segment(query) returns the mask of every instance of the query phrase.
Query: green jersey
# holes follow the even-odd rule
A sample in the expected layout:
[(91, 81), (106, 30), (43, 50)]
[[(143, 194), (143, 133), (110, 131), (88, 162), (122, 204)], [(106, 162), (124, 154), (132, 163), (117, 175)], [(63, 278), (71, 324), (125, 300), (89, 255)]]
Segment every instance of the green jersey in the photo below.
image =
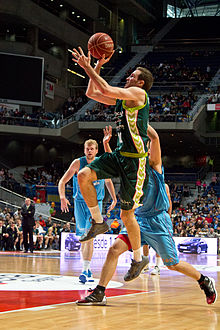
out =
[(117, 100), (116, 105), (115, 112), (116, 126), (116, 130), (118, 134), (117, 149), (123, 155), (129, 157), (143, 157), (147, 155), (147, 143), (149, 139), (147, 135), (147, 131), (149, 119), (149, 98), (146, 92), (146, 101), (144, 105), (132, 108), (127, 107), (124, 100)]

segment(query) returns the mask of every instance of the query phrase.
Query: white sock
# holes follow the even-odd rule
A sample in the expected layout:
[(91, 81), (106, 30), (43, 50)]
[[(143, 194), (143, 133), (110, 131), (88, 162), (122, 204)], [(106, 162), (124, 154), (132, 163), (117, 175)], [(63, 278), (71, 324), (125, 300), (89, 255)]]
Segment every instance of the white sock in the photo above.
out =
[(136, 262), (138, 262), (142, 261), (141, 248), (138, 249), (134, 250), (133, 251), (133, 257)]
[(161, 258), (160, 257), (156, 257), (156, 266), (160, 267), (161, 262)]
[(83, 273), (85, 270), (87, 273), (88, 269), (90, 269), (90, 265), (91, 261), (89, 260), (83, 260), (83, 271), (82, 269)]
[(89, 207), (89, 209), (92, 217), (96, 222), (97, 223), (102, 223), (103, 221), (103, 220), (98, 204), (94, 207), (90, 207), (92, 208)]

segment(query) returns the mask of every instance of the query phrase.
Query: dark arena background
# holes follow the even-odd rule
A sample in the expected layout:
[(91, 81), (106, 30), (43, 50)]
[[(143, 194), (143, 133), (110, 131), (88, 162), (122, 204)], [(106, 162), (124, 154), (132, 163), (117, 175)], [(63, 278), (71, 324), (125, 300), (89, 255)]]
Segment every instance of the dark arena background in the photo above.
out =
[[(148, 68), (154, 76), (154, 83), (149, 93), (149, 122), (159, 135), (166, 182), (169, 186), (173, 208), (171, 216), (173, 224), (173, 236), (179, 259), (190, 263), (205, 276), (213, 278), (216, 284), (216, 290), (220, 288), (220, 262), (219, 253), (220, 217), (220, 1), (205, 0), (1, 0), (0, 5), (0, 254), (0, 329), (117, 329), (126, 329), (209, 330), (220, 329), (220, 304), (218, 299), (214, 305), (207, 305), (205, 296), (194, 279), (166, 268), (162, 261), (159, 266), (154, 250), (150, 249), (149, 255), (150, 261), (148, 269), (132, 282), (124, 282), (123, 278), (130, 265), (132, 253), (128, 252), (119, 257), (118, 266), (106, 290), (107, 306), (78, 306), (74, 301), (84, 298), (98, 283), (108, 250), (124, 225), (120, 218), (119, 179), (113, 179), (117, 200), (116, 207), (107, 216), (107, 209), (112, 201), (107, 189), (103, 203), (103, 215), (109, 226), (109, 232), (94, 238), (94, 252), (91, 264), (94, 282), (79, 282), (82, 266), (80, 243), (75, 233), (73, 186), (72, 179), (66, 185), (66, 196), (70, 202), (69, 213), (62, 212), (58, 190), (59, 181), (73, 160), (84, 155), (84, 141), (95, 138), (99, 146), (98, 156), (103, 154), (103, 128), (110, 125), (114, 128), (110, 145), (115, 149), (117, 141), (114, 107), (102, 104), (86, 97), (88, 78), (83, 69), (72, 60), (71, 50), (80, 46), (87, 55), (87, 42), (95, 32), (108, 33), (114, 41), (115, 52), (110, 61), (103, 66), (100, 74), (110, 85), (124, 87), (127, 78), (138, 65)], [(34, 253), (24, 253), (21, 208), (26, 198), (30, 198), (35, 206)], [(112, 224), (115, 218), (119, 224), (118, 231)]]

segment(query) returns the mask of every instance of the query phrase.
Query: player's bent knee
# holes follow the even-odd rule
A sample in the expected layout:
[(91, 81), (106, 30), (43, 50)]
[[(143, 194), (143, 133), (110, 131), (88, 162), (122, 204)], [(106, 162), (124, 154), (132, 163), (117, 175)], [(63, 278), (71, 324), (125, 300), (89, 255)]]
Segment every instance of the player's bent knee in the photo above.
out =
[(82, 169), (78, 172), (77, 176), (79, 185), (80, 184), (82, 184), (95, 181), (96, 179), (97, 181), (97, 176), (95, 171), (87, 167), (86, 167)]
[(108, 253), (109, 256), (114, 257), (118, 257), (121, 253), (119, 249), (115, 246), (114, 245), (110, 247)]
[(173, 271), (177, 270), (179, 263), (176, 263), (178, 264), (168, 266), (167, 264), (167, 268), (170, 270), (175, 270)]

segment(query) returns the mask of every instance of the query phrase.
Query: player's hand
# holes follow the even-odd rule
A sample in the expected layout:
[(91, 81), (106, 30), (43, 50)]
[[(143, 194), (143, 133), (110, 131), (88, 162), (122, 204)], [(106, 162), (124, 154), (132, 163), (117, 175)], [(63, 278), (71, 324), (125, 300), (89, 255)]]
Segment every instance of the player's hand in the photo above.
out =
[(62, 198), (61, 201), (61, 208), (62, 212), (66, 212), (65, 213), (69, 212), (69, 207), (67, 206), (71, 204), (70, 203), (66, 198)]
[(106, 58), (105, 59), (105, 54), (104, 54), (101, 56), (103, 57), (98, 60), (98, 64), (101, 66), (108, 62), (109, 62), (109, 61), (113, 55), (115, 51), (116, 50), (113, 50), (110, 56)]
[(108, 125), (110, 126), (106, 126), (103, 130), (104, 135), (103, 140), (103, 144), (108, 143), (109, 143), (110, 139), (111, 141), (112, 133), (112, 126)]
[(114, 200), (113, 200), (111, 204), (107, 210), (107, 214), (108, 214), (115, 208), (117, 201), (117, 199), (116, 199)]
[(85, 69), (86, 67), (90, 66), (91, 58), (90, 52), (88, 52), (88, 56), (85, 56), (85, 55), (81, 47), (78, 47), (79, 51), (75, 48), (74, 48), (72, 53), (73, 57), (72, 60), (78, 64), (83, 68)]

